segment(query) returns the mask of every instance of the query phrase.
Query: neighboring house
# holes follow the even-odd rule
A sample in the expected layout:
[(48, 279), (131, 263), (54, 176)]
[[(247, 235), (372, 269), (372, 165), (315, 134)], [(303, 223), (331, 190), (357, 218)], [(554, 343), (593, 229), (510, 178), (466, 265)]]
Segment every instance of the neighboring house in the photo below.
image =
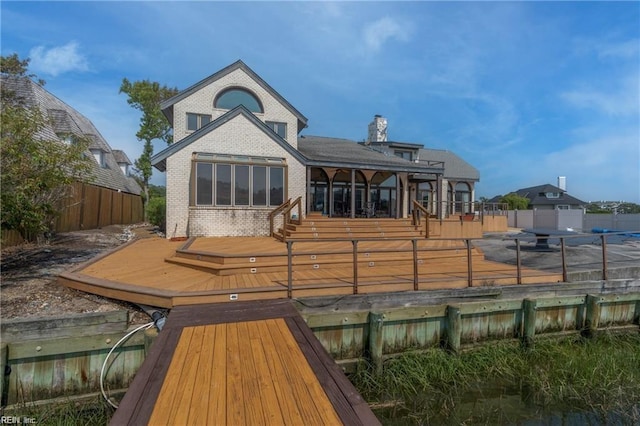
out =
[[(334, 217), (374, 216), (379, 217), (407, 217), (412, 208), (411, 200), (421, 200), (433, 212), (443, 218), (451, 209), (439, 200), (461, 200), (460, 206), (469, 210), (478, 171), (450, 152), (424, 149), (423, 145), (386, 142), (386, 121), (377, 115), (370, 127), (373, 138), (363, 143), (343, 139), (299, 134), (307, 125), (307, 118), (278, 93), (242, 61), (237, 61), (163, 102), (161, 108), (173, 128), (174, 143), (153, 157), (152, 164), (161, 171), (166, 171), (167, 199), (167, 237), (242, 235), (268, 235), (269, 229), (268, 214), (288, 199), (302, 198), (303, 216), (315, 212)], [(401, 146), (417, 158), (406, 158), (388, 151)]]
[(90, 140), (86, 155), (92, 158), (94, 166), (91, 170), (91, 176), (83, 184), (93, 188), (78, 187), (79, 194), (74, 194), (74, 200), (69, 203), (76, 211), (72, 214), (78, 217), (70, 221), (63, 218), (65, 224), (61, 230), (86, 229), (109, 224), (126, 223), (141, 221), (141, 188), (128, 172), (131, 162), (123, 151), (113, 150), (89, 119), (30, 79), (25, 77), (2, 76), (1, 82), (4, 90), (10, 91), (23, 100), (27, 106), (38, 106), (49, 123), (42, 129), (42, 138), (68, 144), (73, 142), (74, 138), (81, 137)]
[[(517, 195), (529, 199), (529, 209), (550, 210), (567, 210), (584, 209), (587, 203), (572, 196), (560, 187), (549, 184), (540, 185), (521, 189), (513, 192)], [(501, 196), (494, 197), (490, 202), (499, 202)]]

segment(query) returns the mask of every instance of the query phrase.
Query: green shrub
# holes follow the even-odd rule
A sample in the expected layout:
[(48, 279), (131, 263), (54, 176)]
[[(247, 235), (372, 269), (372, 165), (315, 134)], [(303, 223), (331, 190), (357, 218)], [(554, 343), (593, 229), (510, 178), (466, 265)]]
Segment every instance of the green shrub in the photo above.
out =
[(166, 228), (166, 197), (155, 197), (150, 199), (147, 208), (147, 214), (150, 223), (159, 227), (163, 232)]

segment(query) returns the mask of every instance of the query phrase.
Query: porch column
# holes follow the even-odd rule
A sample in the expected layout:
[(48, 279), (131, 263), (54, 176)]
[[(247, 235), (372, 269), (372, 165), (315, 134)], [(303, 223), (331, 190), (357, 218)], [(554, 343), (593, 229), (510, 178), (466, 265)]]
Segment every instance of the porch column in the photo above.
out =
[(436, 212), (437, 216), (440, 220), (444, 218), (443, 203), (443, 192), (444, 194), (443, 186), (444, 182), (443, 181), (442, 175), (438, 175), (437, 178), (437, 189), (436, 187), (437, 195), (437, 201)]
[(328, 196), (329, 202), (328, 215), (329, 217), (333, 217), (333, 178), (330, 178), (328, 183), (329, 197)]
[(355, 173), (356, 173), (355, 169), (351, 169), (351, 185), (350, 206), (350, 216), (351, 218), (355, 218), (355, 209), (356, 205), (355, 194), (356, 189), (355, 178)]
[(312, 200), (311, 174), (311, 167), (307, 167), (306, 172), (307, 197), (306, 202), (306, 211), (305, 218), (311, 212)]
[(398, 219), (400, 218), (401, 202), (402, 198), (401, 189), (400, 176), (397, 172), (396, 175), (396, 207), (395, 218)]

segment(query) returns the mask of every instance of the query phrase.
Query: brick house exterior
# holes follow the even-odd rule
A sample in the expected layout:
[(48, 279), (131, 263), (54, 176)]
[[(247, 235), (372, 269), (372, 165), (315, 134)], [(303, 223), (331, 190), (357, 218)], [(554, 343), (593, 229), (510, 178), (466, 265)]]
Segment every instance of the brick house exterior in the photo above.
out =
[[(167, 198), (167, 238), (194, 236), (257, 236), (269, 234), (268, 214), (285, 201), (301, 197), (302, 213), (319, 212), (327, 216), (356, 217), (371, 211), (369, 206), (377, 206), (376, 217), (407, 217), (412, 207), (411, 200), (416, 200), (425, 184), (429, 189), (431, 198), (445, 200), (447, 192), (447, 171), (455, 173), (454, 178), (468, 182), (468, 193), (473, 196), (473, 185), (479, 178), (478, 171), (453, 154), (432, 161), (424, 157), (417, 161), (390, 154), (374, 143), (359, 143), (343, 139), (299, 135), (307, 125), (307, 118), (241, 61), (237, 61), (179, 93), (160, 106), (173, 128), (175, 143), (154, 156), (151, 163), (159, 170), (166, 172)], [(448, 205), (430, 202), (428, 206), (441, 217), (450, 213)], [(405, 144), (416, 151), (427, 153), (419, 144)]]

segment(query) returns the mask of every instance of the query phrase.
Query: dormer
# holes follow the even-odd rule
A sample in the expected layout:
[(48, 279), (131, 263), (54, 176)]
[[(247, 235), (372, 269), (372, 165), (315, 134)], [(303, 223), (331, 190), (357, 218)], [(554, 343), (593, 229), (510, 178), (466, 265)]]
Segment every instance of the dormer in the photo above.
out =
[(121, 150), (112, 150), (112, 153), (116, 162), (124, 175), (129, 177), (130, 173), (130, 165), (132, 164), (125, 152)]

